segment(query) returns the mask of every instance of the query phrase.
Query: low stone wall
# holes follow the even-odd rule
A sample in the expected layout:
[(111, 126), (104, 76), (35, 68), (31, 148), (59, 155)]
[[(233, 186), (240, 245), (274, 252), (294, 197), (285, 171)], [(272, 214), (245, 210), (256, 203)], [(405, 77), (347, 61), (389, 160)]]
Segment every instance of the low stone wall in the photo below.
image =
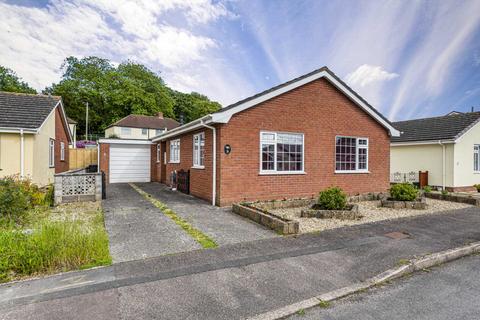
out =
[(444, 194), (437, 192), (431, 192), (429, 193), (425, 193), (425, 197), (431, 198), (433, 199), (449, 201), (468, 204), (476, 206), (480, 206), (480, 198), (475, 198), (471, 196), (465, 195), (458, 195)]
[(248, 204), (249, 207), (254, 207), (265, 210), (271, 210), (287, 208), (291, 208), (309, 206), (314, 204), (316, 200), (311, 198), (303, 198), (301, 199), (293, 199), (277, 200), (254, 202)]
[(381, 200), (389, 197), (390, 195), (387, 193), (365, 193), (367, 194), (362, 194), (348, 197), (348, 202), (355, 203), (363, 201), (372, 201)]
[(78, 170), (66, 172), (54, 175), (54, 198), (55, 204), (70, 202), (93, 201), (100, 201), (102, 198), (102, 173), (81, 173), (84, 171)]
[(331, 218), (343, 220), (355, 220), (360, 218), (359, 210), (358, 205), (354, 204), (345, 210), (332, 210), (314, 209), (314, 208), (302, 210), (301, 213), (301, 217), (310, 218), (331, 219)]
[(297, 234), (299, 231), (299, 224), (298, 222), (285, 219), (275, 216), (267, 212), (265, 212), (260, 209), (249, 206), (245, 204), (233, 204), (232, 209), (235, 213), (252, 220), (258, 223), (285, 235), (290, 234)]
[(427, 208), (427, 204), (426, 201), (424, 197), (420, 199), (415, 201), (400, 201), (396, 200), (386, 199), (381, 200), (381, 207), (383, 207), (395, 209), (411, 209), (422, 210)]

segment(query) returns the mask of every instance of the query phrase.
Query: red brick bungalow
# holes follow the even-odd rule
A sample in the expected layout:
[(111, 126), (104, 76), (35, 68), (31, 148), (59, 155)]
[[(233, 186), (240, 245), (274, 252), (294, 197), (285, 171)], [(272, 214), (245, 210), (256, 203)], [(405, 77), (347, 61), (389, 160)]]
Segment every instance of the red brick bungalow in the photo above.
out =
[(277, 199), (314, 196), (321, 190), (330, 186), (339, 186), (350, 194), (385, 191), (389, 188), (389, 160), (390, 136), (399, 136), (398, 132), (389, 121), (350, 88), (327, 68), (323, 67), (315, 71), (228, 106), (217, 112), (183, 125), (153, 139), (151, 163), (151, 180), (169, 184), (171, 173), (175, 170), (190, 170), (190, 194), (208, 200), (214, 204), (222, 206), (245, 200)]

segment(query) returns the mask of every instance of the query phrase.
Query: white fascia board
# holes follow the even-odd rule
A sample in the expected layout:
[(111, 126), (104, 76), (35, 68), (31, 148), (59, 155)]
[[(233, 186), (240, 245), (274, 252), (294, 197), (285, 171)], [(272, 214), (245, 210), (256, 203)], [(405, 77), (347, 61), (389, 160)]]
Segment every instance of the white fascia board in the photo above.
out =
[(70, 130), (64, 109), (63, 104), (61, 99), (60, 99), (55, 106), (44, 120), (41, 125), (37, 130), (39, 133), (49, 118), (54, 114), (57, 107), (60, 107), (60, 114), (63, 119), (63, 120), (66, 125), (68, 137), (70, 142), (73, 143), (73, 138), (71, 133)]
[(400, 146), (407, 146), (426, 145), (446, 144), (452, 144), (456, 142), (453, 140), (430, 140), (428, 141), (421, 141), (401, 142), (394, 142), (390, 143), (391, 147)]
[(0, 127), (0, 133), (20, 133), (21, 130), (23, 130), (23, 133), (26, 134), (37, 134), (39, 130), (35, 129), (16, 128), (4, 127)]
[(237, 113), (245, 110), (275, 97), (323, 77), (330, 81), (331, 83), (346, 95), (383, 126), (389, 130), (391, 136), (400, 136), (400, 132), (382, 118), (360, 99), (349, 89), (346, 87), (326, 71), (322, 71), (297, 81), (273, 91), (246, 102), (224, 112), (217, 113), (212, 115), (212, 122), (219, 123), (228, 123), (232, 116)]
[(210, 115), (210, 114), (203, 117), (186, 124), (161, 134), (157, 136), (152, 138), (152, 141), (155, 142), (165, 140), (169, 138), (177, 136), (187, 132), (192, 131), (201, 127), (205, 124), (215, 123), (214, 122), (216, 121), (212, 121), (213, 115)]
[(455, 142), (459, 142), (463, 136), (464, 136), (477, 125), (480, 123), (480, 118), (479, 118), (472, 124), (460, 133), (459, 133), (455, 139)]
[(128, 144), (147, 145), (151, 145), (152, 143), (152, 141), (148, 140), (143, 140), (125, 139), (99, 139), (98, 142), (100, 144)]

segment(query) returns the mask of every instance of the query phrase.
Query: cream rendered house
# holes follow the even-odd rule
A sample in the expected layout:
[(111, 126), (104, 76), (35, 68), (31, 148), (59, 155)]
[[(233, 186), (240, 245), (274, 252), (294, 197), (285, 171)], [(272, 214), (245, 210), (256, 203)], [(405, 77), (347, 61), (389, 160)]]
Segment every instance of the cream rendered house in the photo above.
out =
[(476, 191), (473, 185), (480, 184), (480, 112), (452, 112), (445, 116), (396, 122), (392, 124), (401, 132), (401, 137), (391, 137), (391, 146), (390, 169), (391, 174), (398, 172), (403, 173), (423, 171), (428, 171), (429, 185), (439, 187), (451, 191)]
[(54, 96), (0, 92), (0, 178), (7, 176), (14, 175), (32, 179), (34, 183), (43, 186), (53, 182), (54, 174), (68, 170), (68, 149), (72, 139), (62, 102), (60, 97)]
[(133, 115), (129, 115), (114, 123), (105, 130), (105, 138), (116, 137), (122, 139), (147, 140), (159, 135), (166, 131), (170, 130), (179, 126), (180, 124), (173, 119), (163, 117), (163, 113), (159, 112), (156, 116)]

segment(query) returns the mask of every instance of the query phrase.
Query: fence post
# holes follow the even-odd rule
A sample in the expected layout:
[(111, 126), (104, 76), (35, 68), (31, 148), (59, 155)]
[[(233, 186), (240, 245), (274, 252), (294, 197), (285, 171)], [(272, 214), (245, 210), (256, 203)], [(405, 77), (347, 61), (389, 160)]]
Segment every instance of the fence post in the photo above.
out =
[(95, 176), (95, 201), (100, 201), (102, 198), (102, 174), (100, 173), (96, 173)]

